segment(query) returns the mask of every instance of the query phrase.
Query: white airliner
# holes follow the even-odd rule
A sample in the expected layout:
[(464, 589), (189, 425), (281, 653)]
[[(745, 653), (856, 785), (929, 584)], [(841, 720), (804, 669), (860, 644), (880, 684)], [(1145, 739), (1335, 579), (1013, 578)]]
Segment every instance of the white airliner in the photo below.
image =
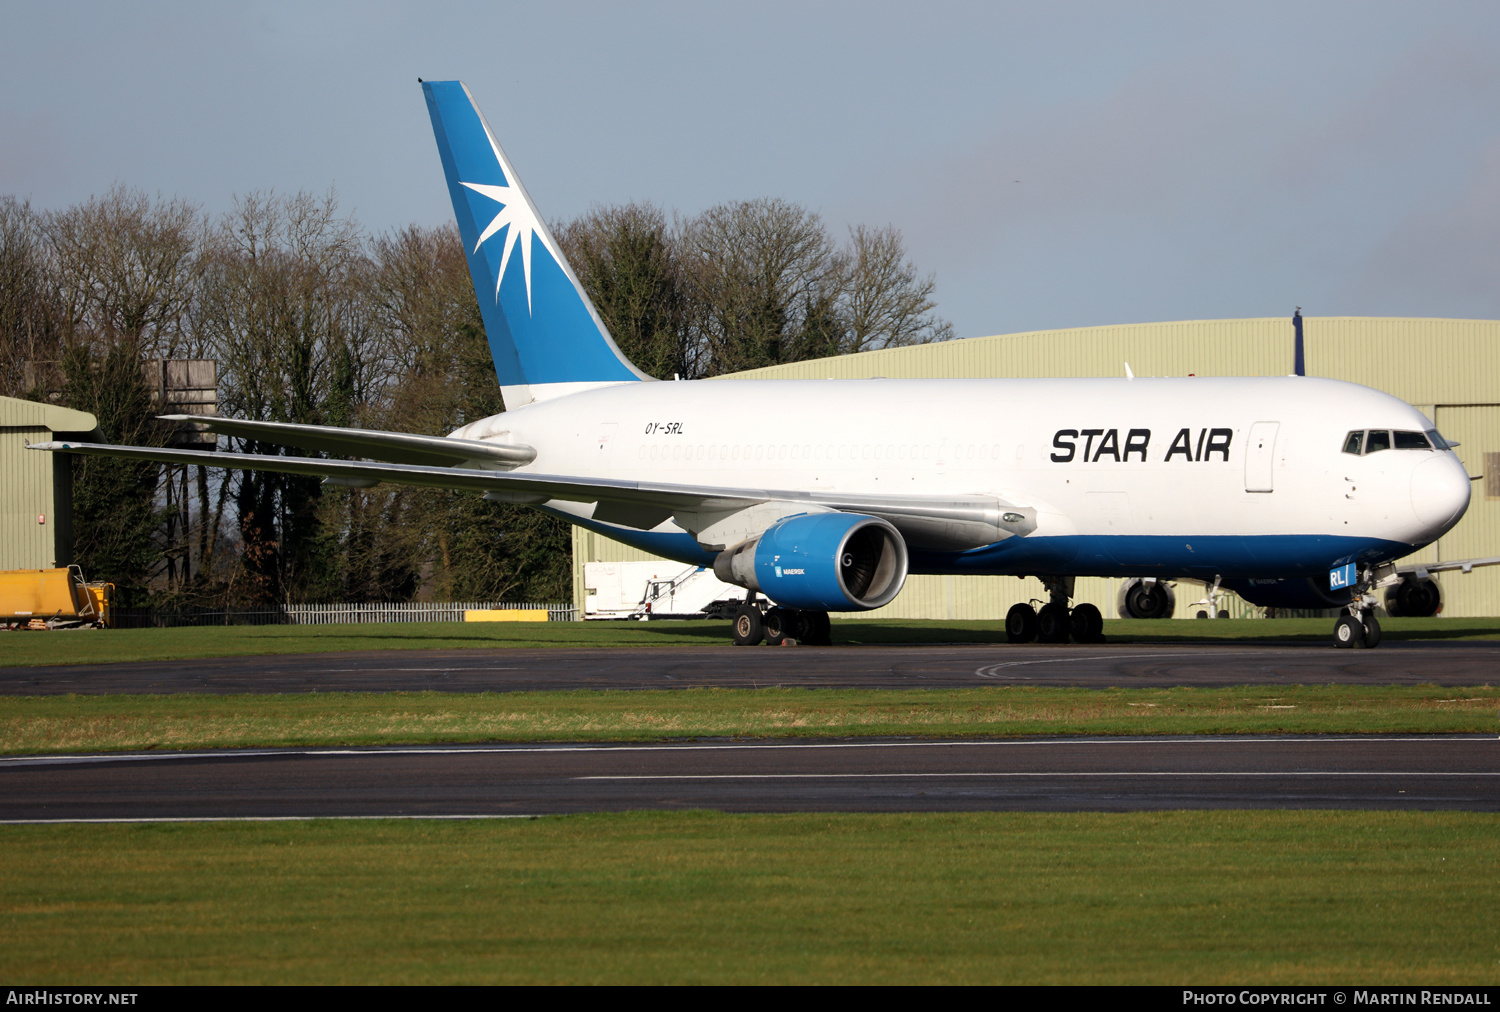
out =
[(1493, 560), (1401, 567), (1394, 563), (1449, 531), (1468, 507), (1471, 477), (1426, 416), (1394, 397), (1354, 384), (1300, 376), (1266, 378), (767, 381), (652, 382), (620, 353), (462, 82), (422, 84), (507, 410), (442, 437), (228, 419), (210, 420), (214, 432), (370, 460), (348, 461), (53, 442), (44, 449), (324, 476), (329, 482), (366, 487), (383, 482), (472, 490), (494, 500), (530, 505), (661, 556), (707, 567), (749, 592), (735, 619), (735, 642), (828, 641), (828, 612), (874, 609), (897, 597), (909, 572), (1038, 576), (1051, 599), (1038, 611), (1020, 602), (1006, 616), (1011, 641), (1098, 640), (1103, 618), (1093, 605), (1068, 606), (1076, 576), (1135, 577), (1148, 600), (1167, 579), (1194, 579), (1268, 606), (1343, 608), (1334, 633), (1339, 646), (1374, 646), (1381, 635), (1373, 614), (1375, 589)]

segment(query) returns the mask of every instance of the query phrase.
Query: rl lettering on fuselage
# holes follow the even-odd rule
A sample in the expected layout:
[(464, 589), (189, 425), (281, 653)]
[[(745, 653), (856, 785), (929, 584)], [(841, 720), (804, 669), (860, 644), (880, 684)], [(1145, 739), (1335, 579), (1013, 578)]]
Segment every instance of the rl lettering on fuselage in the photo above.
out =
[[(1065, 429), (1056, 431), (1052, 444), (1056, 451), (1050, 454), (1050, 460), (1057, 463), (1082, 462), (1097, 462), (1106, 458), (1116, 462), (1129, 462), (1134, 454), (1140, 462), (1147, 462), (1151, 438), (1151, 429), (1127, 429), (1122, 443), (1119, 429)], [(1189, 428), (1181, 428), (1176, 434), (1162, 459), (1167, 463), (1179, 459), (1190, 462), (1210, 460), (1217, 453), (1223, 461), (1228, 462), (1233, 430), (1228, 428), (1200, 428), (1196, 434)]]

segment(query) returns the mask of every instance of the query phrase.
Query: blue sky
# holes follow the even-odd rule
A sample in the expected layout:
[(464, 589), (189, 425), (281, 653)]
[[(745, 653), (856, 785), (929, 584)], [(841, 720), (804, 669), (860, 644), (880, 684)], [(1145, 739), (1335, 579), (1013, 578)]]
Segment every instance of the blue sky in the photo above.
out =
[(546, 217), (566, 219), (595, 204), (647, 199), (689, 214), (719, 201), (774, 194), (818, 210), (837, 232), (853, 222), (899, 226), (920, 269), (937, 273), (939, 305), (961, 336), (1109, 323), (1290, 314), (1500, 317), (1500, 3), (1004, 4), (415, 3), (8, 4), (0, 40), (0, 190), (53, 209), (121, 183), (227, 210), (236, 192), (337, 188), (343, 205), (373, 230), (451, 217), (417, 77), (465, 79)]

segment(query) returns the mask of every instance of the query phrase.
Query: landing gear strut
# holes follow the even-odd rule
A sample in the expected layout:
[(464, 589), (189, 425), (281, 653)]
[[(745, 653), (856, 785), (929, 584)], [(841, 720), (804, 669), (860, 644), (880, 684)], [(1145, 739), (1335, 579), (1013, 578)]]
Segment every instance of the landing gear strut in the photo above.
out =
[(1379, 568), (1364, 570), (1355, 586), (1345, 614), (1339, 616), (1334, 627), (1334, 642), (1337, 648), (1372, 649), (1381, 643), (1382, 631), (1374, 612), (1377, 599), (1374, 591), (1388, 587), (1396, 587), (1402, 583), (1393, 566), (1387, 565)]
[(1050, 643), (1066, 643), (1070, 638), (1080, 643), (1103, 642), (1103, 618), (1098, 608), (1091, 604), (1081, 604), (1069, 610), (1068, 603), (1074, 588), (1074, 580), (1070, 577), (1043, 577), (1050, 601), (1037, 610), (1032, 603), (1016, 604), (1008, 611), (1005, 624), (1007, 640), (1013, 643), (1037, 642)]

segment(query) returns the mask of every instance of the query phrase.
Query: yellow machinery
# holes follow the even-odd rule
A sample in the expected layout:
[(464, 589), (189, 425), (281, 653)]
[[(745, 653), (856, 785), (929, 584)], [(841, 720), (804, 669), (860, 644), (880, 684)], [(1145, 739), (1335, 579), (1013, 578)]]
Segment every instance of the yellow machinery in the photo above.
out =
[(87, 584), (78, 565), (65, 568), (36, 570), (0, 571), (0, 626), (9, 629), (103, 628), (108, 625), (113, 585), (105, 583)]

